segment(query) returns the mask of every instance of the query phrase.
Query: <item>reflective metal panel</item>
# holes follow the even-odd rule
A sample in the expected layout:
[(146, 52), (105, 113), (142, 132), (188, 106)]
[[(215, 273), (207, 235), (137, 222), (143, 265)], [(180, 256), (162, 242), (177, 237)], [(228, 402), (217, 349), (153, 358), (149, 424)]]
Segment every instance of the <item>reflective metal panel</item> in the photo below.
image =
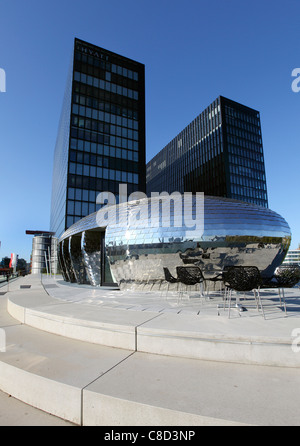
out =
[(81, 236), (73, 236), (69, 238), (69, 249), (71, 262), (74, 273), (76, 280), (76, 282), (80, 284), (84, 284), (88, 283), (86, 272), (81, 249)]
[(58, 238), (52, 236), (51, 241), (51, 273), (53, 274), (57, 274), (58, 270)]
[[(200, 266), (206, 276), (212, 276), (226, 265), (255, 265), (266, 275), (272, 274), (277, 266), (281, 264), (287, 251), (290, 241), (290, 229), (283, 218), (271, 210), (242, 202), (214, 197), (205, 197), (204, 206), (204, 231), (190, 230), (184, 225), (177, 227), (163, 226), (161, 211), (156, 215), (151, 214), (153, 227), (149, 227), (149, 221), (144, 220), (144, 225), (140, 220), (138, 225), (128, 225), (122, 228), (117, 225), (108, 225), (106, 232), (106, 244), (112, 272), (115, 278), (121, 285), (127, 284), (131, 286), (140, 283), (153, 286), (153, 283), (161, 283), (164, 277), (163, 272), (163, 267), (168, 267), (174, 276), (176, 272), (176, 267), (185, 264), (194, 264)], [(130, 213), (135, 204), (131, 203), (124, 212)], [(195, 217), (196, 209), (194, 200), (192, 205), (193, 217)], [(157, 220), (158, 225), (153, 224)]]
[(60, 268), (63, 278), (65, 281), (69, 281), (69, 278), (66, 269), (63, 257), (63, 253), (62, 250), (63, 246), (63, 242), (60, 242), (58, 246), (58, 259)]
[(101, 254), (100, 250), (101, 236), (100, 232), (96, 231), (84, 231), (82, 234), (81, 245), (83, 257), (83, 261), (85, 266), (86, 273), (89, 281), (91, 285), (95, 286), (99, 286), (101, 283)]
[(46, 265), (46, 258), (49, 259), (49, 251), (51, 248), (51, 237), (42, 235), (33, 237), (32, 246), (32, 261), (31, 259), (32, 266), (31, 270), (32, 274), (38, 274), (44, 271), (49, 267), (48, 260)]
[(67, 274), (70, 282), (72, 283), (76, 282), (76, 278), (72, 267), (70, 255), (69, 250), (69, 239), (65, 239), (63, 242), (62, 247), (62, 253), (66, 271)]
[[(213, 275), (225, 266), (234, 265), (257, 266), (264, 275), (271, 275), (284, 259), (290, 244), (291, 234), (288, 224), (280, 215), (266, 208), (230, 199), (205, 196), (204, 201), (204, 226), (192, 228), (184, 223), (176, 226), (172, 223), (178, 220), (178, 214), (171, 207), (169, 223), (159, 206), (152, 207), (153, 203), (146, 199), (117, 205), (118, 220), (107, 224), (105, 239), (106, 251), (110, 264), (113, 277), (122, 287), (135, 287), (141, 284), (152, 288), (164, 285), (163, 267), (168, 267), (173, 275), (176, 275), (176, 267), (187, 264), (194, 264), (200, 266), (206, 276)], [(84, 227), (86, 236), (92, 234), (91, 230), (97, 228), (97, 221), (104, 228), (105, 222), (95, 213), (75, 224), (62, 236), (61, 241), (71, 234), (80, 233)], [(195, 221), (198, 211), (194, 198), (187, 208)], [(85, 262), (89, 264), (93, 263), (89, 256), (96, 251), (85, 251)], [(137, 213), (138, 207), (143, 204), (143, 211)], [(90, 270), (98, 270), (94, 267)]]

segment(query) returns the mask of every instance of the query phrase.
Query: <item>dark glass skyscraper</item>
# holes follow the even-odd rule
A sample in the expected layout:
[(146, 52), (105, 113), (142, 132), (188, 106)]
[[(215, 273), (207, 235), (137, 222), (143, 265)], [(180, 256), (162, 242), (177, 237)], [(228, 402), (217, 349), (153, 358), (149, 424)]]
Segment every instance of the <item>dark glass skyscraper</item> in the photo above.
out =
[(207, 195), (226, 197), (257, 204), (261, 206), (268, 207), (266, 180), (261, 130), (260, 112), (220, 96), (180, 133), (147, 164), (146, 178), (148, 196), (152, 192), (203, 192)]
[(99, 192), (106, 191), (114, 193), (117, 197), (120, 183), (127, 183), (128, 195), (134, 191), (146, 191), (145, 174), (145, 65), (75, 38), (73, 54), (61, 116), (54, 158), (53, 181), (50, 228), (58, 238), (72, 224), (96, 210), (96, 197)]

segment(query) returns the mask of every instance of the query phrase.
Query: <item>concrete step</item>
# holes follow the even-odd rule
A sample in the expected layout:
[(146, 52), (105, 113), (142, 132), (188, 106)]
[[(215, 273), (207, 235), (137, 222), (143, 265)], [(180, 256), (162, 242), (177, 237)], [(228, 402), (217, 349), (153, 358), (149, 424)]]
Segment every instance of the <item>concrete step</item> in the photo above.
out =
[(27, 404), (1, 391), (0, 392), (0, 427), (17, 427), (24, 426), (31, 427), (44, 426), (54, 427), (58, 426), (63, 427), (74, 427), (75, 425), (68, 421), (52, 415)]
[(133, 352), (83, 342), (44, 332), (19, 323), (8, 316), (3, 315), (3, 304), (2, 306), (1, 328), (5, 333), (6, 347), (4, 352), (0, 353), (0, 389), (5, 392), (30, 405), (76, 424), (82, 424), (82, 391), (88, 385), (129, 356)]
[(135, 353), (109, 372), (85, 388), (83, 394), (83, 425), (109, 425), (174, 426), (227, 426), (231, 425), (274, 426), (300, 425), (300, 375), (297, 369), (236, 364), (196, 360), (139, 353)]
[(125, 426), (175, 426), (228, 425), (300, 425), (300, 372), (294, 368), (268, 367), (197, 360), (142, 353), (102, 346), (70, 339), (38, 330), (16, 322), (8, 315), (4, 314), (2, 301), (1, 324), (5, 323), (6, 343), (6, 352), (0, 354), (0, 389), (33, 406), (59, 417), (80, 425)]
[(22, 323), (40, 330), (78, 340), (107, 346), (135, 351), (196, 359), (274, 366), (300, 367), (300, 355), (293, 350), (294, 330), (300, 327), (299, 313), (284, 317), (284, 313), (272, 320), (266, 320), (255, 312), (253, 317), (236, 317), (229, 319), (223, 311), (220, 316), (183, 312), (179, 314), (169, 312), (137, 311), (93, 305), (65, 301), (51, 297), (43, 288), (21, 289), (7, 293), (9, 314)]
[[(0, 352), (0, 389), (25, 403), (78, 425), (91, 426), (138, 426), (279, 425), (300, 425), (300, 375), (297, 367), (270, 366), (236, 362), (236, 357), (230, 362), (224, 361), (229, 352), (222, 356), (221, 352), (224, 347), (218, 349), (218, 361), (181, 357), (176, 350), (176, 343), (181, 343), (180, 352), (189, 347), (188, 355), (193, 355), (192, 350), (201, 350), (197, 320), (203, 335), (222, 337), (228, 326), (233, 327), (227, 337), (228, 346), (231, 337), (233, 347), (239, 344), (241, 333), (249, 339), (253, 336), (252, 325), (240, 326), (241, 318), (228, 325), (228, 319), (218, 320), (218, 325), (211, 320), (192, 319), (185, 314), (176, 322), (177, 315), (167, 313), (146, 315), (140, 320), (141, 312), (123, 311), (122, 323), (109, 319), (106, 312), (103, 327), (95, 326), (99, 314), (94, 306), (94, 319), (91, 312), (88, 318), (81, 304), (71, 304), (53, 299), (39, 288), (21, 289), (16, 286), (14, 290), (0, 297), (0, 331), (5, 334), (5, 351)], [(61, 328), (60, 334), (48, 332), (28, 325), (28, 321), (38, 320), (38, 325), (47, 323), (47, 318), (58, 327), (70, 325), (80, 333), (84, 320), (90, 330), (105, 331), (106, 325), (119, 325), (134, 328), (135, 338), (134, 348), (128, 349), (109, 346), (94, 343), (72, 338), (64, 336)], [(260, 325), (264, 318), (256, 318), (255, 326), (264, 345), (271, 339), (267, 347), (274, 352), (269, 354), (274, 359), (278, 353), (278, 345), (284, 338), (287, 328), (282, 328), (278, 322), (277, 344), (273, 342), (275, 326)], [(13, 302), (19, 321), (7, 312), (7, 299)], [(145, 336), (156, 347), (142, 345), (141, 328), (146, 329)], [(257, 348), (255, 343), (247, 345), (245, 339), (240, 343), (246, 351)], [(207, 346), (200, 354), (209, 351), (208, 346), (221, 344), (207, 338)], [(148, 351), (160, 348), (159, 354)], [(81, 323), (73, 323), (73, 318)], [(41, 313), (32, 316), (32, 312)]]

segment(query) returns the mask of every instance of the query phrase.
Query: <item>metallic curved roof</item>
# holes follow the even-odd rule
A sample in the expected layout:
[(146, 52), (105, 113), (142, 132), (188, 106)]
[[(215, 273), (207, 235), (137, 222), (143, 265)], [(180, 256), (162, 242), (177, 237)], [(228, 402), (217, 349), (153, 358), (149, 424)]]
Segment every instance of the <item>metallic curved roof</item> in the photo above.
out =
[[(230, 236), (241, 235), (267, 237), (291, 237), (290, 227), (283, 217), (270, 209), (248, 203), (222, 197), (204, 196), (204, 232), (202, 232), (201, 237), (207, 238), (222, 236)], [(125, 230), (135, 231), (135, 226), (112, 224), (103, 220), (103, 213), (109, 208), (105, 207), (100, 211), (91, 214), (75, 223), (61, 236), (60, 241), (71, 236), (87, 230), (107, 228), (107, 237), (112, 236), (117, 230), (120, 237)], [(139, 204), (149, 205), (151, 199), (145, 197), (144, 199), (123, 203), (115, 207), (115, 210), (124, 215), (134, 212)], [(179, 232), (188, 228), (176, 228), (170, 227), (155, 228), (156, 232), (161, 236), (167, 231), (170, 238), (170, 232), (174, 232), (174, 236), (179, 236)], [(138, 228), (148, 228), (148, 220), (143, 222), (139, 221)], [(192, 209), (193, 216), (195, 214), (196, 206), (195, 200), (193, 200)], [(194, 232), (195, 239), (201, 235)], [(157, 218), (161, 217), (161, 211), (159, 211)], [(153, 227), (149, 230), (154, 232)]]

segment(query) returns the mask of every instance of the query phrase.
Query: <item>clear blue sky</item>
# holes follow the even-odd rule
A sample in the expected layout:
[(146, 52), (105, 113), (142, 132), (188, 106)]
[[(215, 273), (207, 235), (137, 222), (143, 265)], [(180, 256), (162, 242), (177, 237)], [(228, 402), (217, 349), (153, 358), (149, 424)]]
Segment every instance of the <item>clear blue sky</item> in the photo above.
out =
[(299, 152), (300, 94), (292, 91), (292, 70), (300, 66), (299, 37), (300, 0), (217, 0), (213, 1), (203, 0), (108, 0), (51, 0), (0, 0), (0, 67), (6, 71), (6, 93), (0, 93), (0, 144), (1, 152), (0, 189), (1, 218), (0, 223), (0, 258), (15, 252), (29, 261), (32, 238), (24, 233), (26, 229), (49, 230), (53, 156), (60, 113), (74, 36), (146, 64), (146, 139), (147, 161), (151, 158), (218, 96), (222, 95), (261, 111), (261, 117), (270, 209), (279, 213), (288, 221), (293, 233), (292, 247), (297, 247), (300, 242), (299, 179)]

